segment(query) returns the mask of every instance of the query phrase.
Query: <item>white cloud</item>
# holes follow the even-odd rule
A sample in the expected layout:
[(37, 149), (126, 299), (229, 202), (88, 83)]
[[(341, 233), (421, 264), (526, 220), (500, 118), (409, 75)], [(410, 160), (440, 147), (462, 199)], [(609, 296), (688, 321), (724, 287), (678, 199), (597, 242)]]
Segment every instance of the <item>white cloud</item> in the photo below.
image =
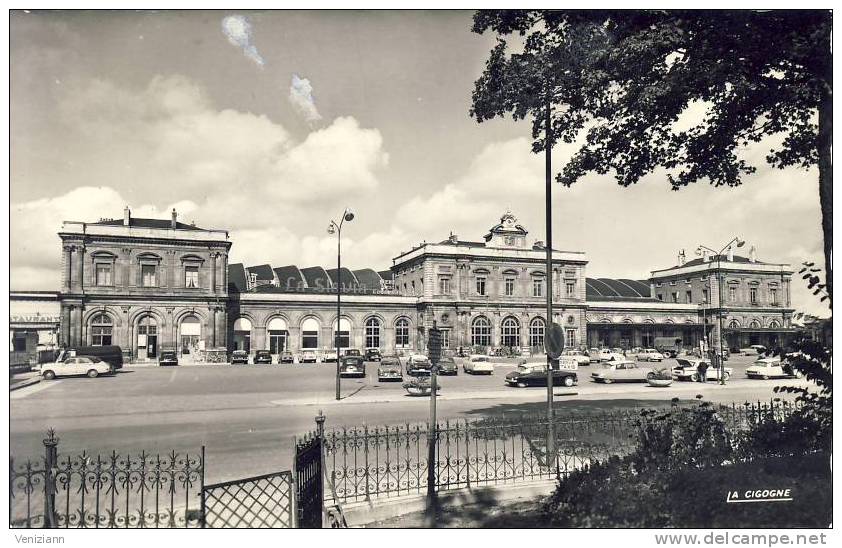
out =
[(252, 37), (251, 24), (244, 16), (236, 15), (224, 17), (221, 24), (223, 32), (231, 44), (242, 49), (245, 56), (257, 64), (258, 66), (263, 67), (265, 63), (257, 49), (252, 43)]
[(298, 113), (308, 122), (313, 123), (322, 119), (322, 117), (318, 111), (312, 94), (313, 88), (308, 79), (304, 78), (300, 78), (297, 74), (293, 74), (289, 91), (288, 99)]
[(232, 260), (241, 257), (255, 263), (282, 260), (295, 263), (307, 247), (299, 241), (312, 229), (313, 208), (331, 209), (332, 204), (351, 200), (363, 200), (380, 186), (379, 174), (389, 163), (379, 130), (362, 127), (353, 117), (340, 117), (301, 140), (294, 139), (285, 128), (262, 115), (215, 108), (203, 90), (185, 77), (155, 77), (144, 90), (131, 90), (100, 79), (66, 94), (60, 105), (61, 122), (71, 135), (68, 147), (49, 151), (51, 164), (61, 166), (49, 187), (63, 190), (59, 196), (10, 204), (13, 281), (25, 289), (33, 278), (22, 274), (38, 267), (59, 272), (60, 250), (56, 234), (63, 220), (95, 221), (104, 216), (121, 217), (124, 205), (131, 204), (134, 216), (167, 218), (174, 205), (184, 221), (195, 220), (200, 227), (228, 229), (236, 236)]

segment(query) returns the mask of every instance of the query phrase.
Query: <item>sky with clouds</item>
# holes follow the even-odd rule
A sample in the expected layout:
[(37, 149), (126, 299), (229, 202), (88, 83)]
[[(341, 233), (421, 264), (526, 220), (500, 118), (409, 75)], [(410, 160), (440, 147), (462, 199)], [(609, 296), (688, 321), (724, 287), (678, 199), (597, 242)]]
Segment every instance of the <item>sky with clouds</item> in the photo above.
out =
[[(325, 229), (349, 205), (357, 216), (343, 231), (343, 262), (353, 268), (388, 269), (394, 256), (423, 241), (441, 241), (452, 231), (462, 239), (477, 240), (510, 208), (535, 239), (544, 239), (543, 158), (530, 153), (529, 123), (499, 120), (478, 124), (468, 116), (473, 81), (481, 72), (494, 38), (470, 33), (471, 12), (316, 12), (312, 11), (252, 12), (12, 12), (10, 15), (11, 281), (12, 289), (57, 289), (60, 280), (58, 231), (62, 220), (95, 221), (102, 217), (120, 217), (126, 204), (134, 215), (167, 218), (172, 208), (201, 227), (229, 229), (233, 243), (231, 262), (330, 266), (335, 261), (335, 241)], [(756, 247), (760, 260), (798, 264), (807, 259), (823, 263), (816, 170), (775, 170), (763, 164), (769, 142), (743, 151), (760, 169), (739, 188), (724, 189), (700, 183), (675, 193), (660, 173), (629, 189), (620, 188), (610, 177), (592, 176), (570, 188), (554, 187), (555, 247), (588, 252), (589, 276), (646, 278), (652, 269), (674, 265), (682, 247), (690, 257), (699, 243), (718, 248), (737, 234)], [(824, 308), (797, 278), (793, 281), (793, 302), (798, 309), (824, 315)], [(574, 149), (560, 145), (554, 152), (554, 164), (561, 167)]]

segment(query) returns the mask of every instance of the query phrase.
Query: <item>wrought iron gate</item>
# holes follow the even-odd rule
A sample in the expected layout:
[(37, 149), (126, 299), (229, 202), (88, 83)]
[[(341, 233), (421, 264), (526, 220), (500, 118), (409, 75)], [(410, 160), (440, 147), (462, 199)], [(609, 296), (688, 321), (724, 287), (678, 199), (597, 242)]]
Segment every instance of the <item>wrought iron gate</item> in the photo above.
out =
[(205, 486), (202, 492), (203, 519), (202, 526), (212, 528), (296, 528), (296, 519), (293, 475), (289, 470), (280, 472)]
[(323, 426), (325, 418), (320, 414), (317, 418), (318, 431), (310, 433), (301, 438), (296, 440), (295, 451), (296, 499), (298, 503), (298, 527), (303, 528), (322, 528), (324, 496), (323, 490)]

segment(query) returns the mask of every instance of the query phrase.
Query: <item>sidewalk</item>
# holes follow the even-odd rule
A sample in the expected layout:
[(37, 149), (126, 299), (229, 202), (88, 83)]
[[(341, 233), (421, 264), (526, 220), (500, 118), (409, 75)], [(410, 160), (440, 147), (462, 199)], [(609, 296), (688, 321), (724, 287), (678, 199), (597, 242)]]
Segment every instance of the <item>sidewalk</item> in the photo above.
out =
[(41, 380), (40, 374), (37, 370), (24, 373), (20, 373), (10, 377), (9, 384), (9, 390), (12, 391), (16, 390), (39, 383)]

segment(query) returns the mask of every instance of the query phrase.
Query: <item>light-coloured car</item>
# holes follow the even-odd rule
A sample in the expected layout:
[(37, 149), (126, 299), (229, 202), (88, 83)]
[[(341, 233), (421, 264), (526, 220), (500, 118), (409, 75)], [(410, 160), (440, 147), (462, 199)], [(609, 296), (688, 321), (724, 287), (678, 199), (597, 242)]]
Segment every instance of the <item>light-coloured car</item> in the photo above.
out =
[[(706, 366), (705, 380), (714, 381), (721, 380), (720, 372), (718, 368), (713, 368), (708, 360), (681, 358), (677, 358), (677, 364), (672, 370), (672, 374), (675, 379), (681, 381), (691, 381), (695, 382), (699, 381), (699, 365), (704, 362)], [(733, 372), (733, 368), (725, 367), (725, 381), (729, 379)]]
[(590, 357), (584, 352), (580, 350), (570, 349), (572, 350), (566, 350), (562, 352), (561, 356), (575, 360), (579, 366), (590, 365), (591, 361)]
[(96, 357), (91, 356), (77, 355), (79, 356), (70, 357), (61, 362), (48, 363), (41, 366), (40, 373), (43, 378), (49, 380), (59, 377), (66, 376), (86, 376), (92, 378), (102, 375), (113, 373), (113, 367), (108, 363), (103, 361)]
[(800, 378), (802, 374), (787, 363), (781, 361), (780, 357), (773, 357), (771, 358), (763, 358), (756, 361), (750, 366), (746, 368), (746, 377), (753, 379), (788, 378)]
[(402, 368), (399, 359), (395, 356), (383, 356), (378, 365), (378, 381), (382, 382), (385, 381), (400, 381), (403, 379), (402, 374)]
[(322, 363), (331, 362), (337, 362), (337, 354), (336, 350), (325, 350), (322, 354), (321, 361)]
[(641, 351), (636, 354), (637, 360), (641, 361), (645, 361), (649, 362), (654, 361), (660, 362), (664, 359), (664, 355), (659, 352), (655, 349), (651, 348), (648, 348)]
[(317, 355), (315, 351), (311, 350), (304, 350), (299, 354), (298, 363), (317, 363)]
[(600, 368), (592, 373), (592, 379), (596, 382), (610, 383), (615, 382), (644, 382), (649, 378), (654, 378), (655, 374), (652, 368), (638, 365), (636, 362), (629, 360), (617, 360), (601, 364)]
[(465, 373), (476, 374), (493, 374), (494, 369), (494, 365), (488, 356), (480, 355), (471, 355), (468, 359), (463, 362), (463, 370)]

